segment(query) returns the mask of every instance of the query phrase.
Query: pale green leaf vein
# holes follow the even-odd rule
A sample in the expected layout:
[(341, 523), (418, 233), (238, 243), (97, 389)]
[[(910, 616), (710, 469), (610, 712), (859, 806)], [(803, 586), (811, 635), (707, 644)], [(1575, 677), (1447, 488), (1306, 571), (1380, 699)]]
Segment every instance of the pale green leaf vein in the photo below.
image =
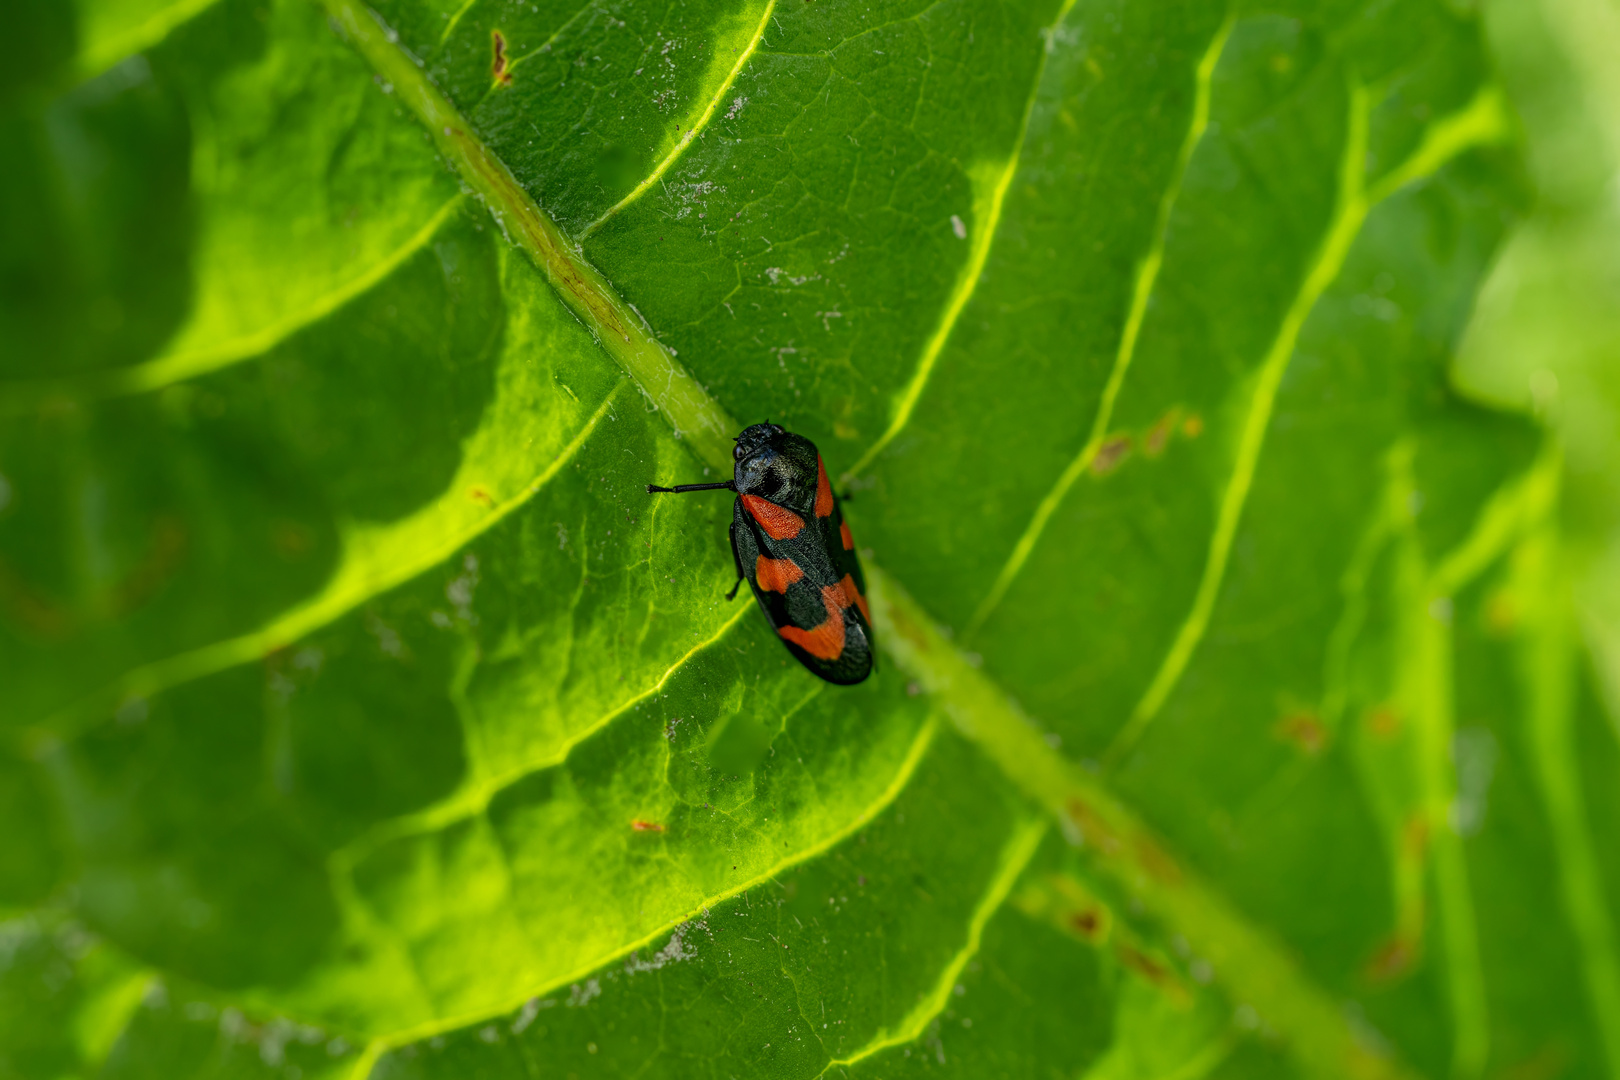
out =
[(581, 18), (598, 7), (594, 0), (580, 7), (566, 20), (539, 46), (520, 56), (511, 59), (507, 68), (509, 74), (519, 66), (535, 56), (548, 52), (557, 41)]
[(1350, 1075), (1366, 1080), (1409, 1077), (1405, 1067), (1362, 1039), (1342, 1006), (1302, 973), (1286, 948), (1252, 925), (1219, 894), (1178, 862), (1144, 823), (1093, 774), (1068, 761), (1048, 744), (1036, 724), (981, 670), (945, 639), (928, 615), (880, 568), (868, 567), (869, 597), (879, 638), (900, 667), (937, 701), (958, 729), (978, 746), (1026, 795), (1058, 819), (1068, 839), (1086, 849), (1092, 862), (1211, 965), (1216, 978), (1236, 1000), (1250, 1004), (1309, 1075)]
[[(1418, 723), (1420, 767), (1426, 793), (1425, 813), (1433, 840), (1434, 871), (1454, 1027), (1453, 1073), (1458, 1076), (1480, 1076), (1489, 1060), (1490, 1031), (1484, 969), (1466, 853), (1451, 816), (1457, 794), (1454, 756), (1455, 716), (1455, 665), (1450, 616), (1451, 597), (1499, 561), (1534, 522), (1545, 519), (1554, 500), (1560, 463), (1556, 454), (1547, 454), (1522, 476), (1503, 486), (1487, 503), (1464, 540), (1428, 571), (1422, 564), (1421, 545), (1408, 513), (1402, 555), (1420, 578), (1406, 584), (1401, 672), (1405, 693)], [(1557, 689), (1537, 686), (1537, 677), (1548, 673), (1532, 669), (1533, 719), (1557, 725), (1556, 700), (1540, 700), (1543, 694), (1558, 694)], [(1573, 843), (1560, 847), (1561, 869), (1579, 874), (1579, 839), (1555, 836)], [(1614, 966), (1612, 942), (1589, 960)], [(1407, 505), (1414, 490), (1409, 478), (1397, 505)], [(1553, 620), (1545, 620), (1541, 638), (1558, 634)], [(1556, 762), (1540, 759), (1537, 766), (1557, 768)], [(1563, 866), (1566, 854), (1575, 861)]]
[(451, 196), (412, 236), (303, 308), (253, 332), (207, 346), (175, 351), (140, 364), (68, 378), (0, 384), (0, 414), (54, 399), (75, 397), (108, 398), (147, 393), (226, 368), (266, 353), (298, 331), (335, 312), (385, 280), (408, 259), (426, 247), (461, 206), (463, 195)]
[[(844, 475), (850, 478), (867, 468), (908, 424), (936, 364), (960, 316), (981, 280), (999, 223), (1005, 197), (1018, 167), (1030, 122), (1044, 78), (1050, 46), (1042, 49), (1016, 137), (1005, 162), (983, 196), (976, 193), (972, 245), (935, 330), (926, 343), (912, 377), (895, 400), (889, 426)], [(1049, 43), (1073, 6), (1075, 0), (1066, 0), (1045, 36)]]
[(1524, 723), (1539, 794), (1545, 808), (1557, 859), (1560, 890), (1566, 914), (1579, 944), (1586, 993), (1601, 1038), (1610, 1076), (1620, 1076), (1620, 964), (1615, 927), (1586, 799), (1577, 743), (1575, 684), (1579, 654), (1572, 632), (1578, 624), (1569, 609), (1570, 583), (1558, 569), (1563, 563), (1555, 512), (1563, 456), (1555, 450), (1543, 460), (1535, 503), (1527, 509), (1534, 528), (1514, 556), (1514, 585), (1533, 631), (1527, 635), (1521, 662), (1530, 691)]
[(624, 208), (637, 200), (649, 189), (660, 182), (669, 169), (677, 162), (694, 140), (702, 134), (743, 69), (754, 54), (762, 40), (775, 9), (776, 0), (767, 0), (760, 19), (752, 36), (696, 121), (686, 129), (674, 146), (658, 163), (647, 177), (615, 204), (584, 228), (580, 235), (581, 240), (587, 239)]
[(1024, 820), (1017, 823), (1002, 850), (996, 872), (971, 915), (964, 944), (949, 960), (929, 991), (901, 1021), (892, 1028), (881, 1031), (867, 1044), (847, 1057), (829, 1062), (822, 1072), (838, 1067), (847, 1067), (887, 1049), (915, 1041), (944, 1009), (963, 970), (978, 952), (985, 926), (1002, 905), (1025, 868), (1033, 857), (1046, 830), (1045, 821)]
[(24, 744), (37, 747), (72, 733), (106, 712), (119, 701), (152, 694), (265, 656), (330, 623), (371, 598), (408, 581), (449, 557), (526, 503), (572, 459), (616, 401), (620, 389), (616, 386), (549, 466), (517, 492), (496, 503), (483, 514), (452, 529), (432, 530), (423, 538), (413, 526), (431, 525), (437, 509), (431, 505), (407, 521), (369, 530), (351, 524), (344, 529), (344, 558), (321, 592), (286, 611), (259, 629), (134, 668), (116, 681), (20, 735)]
[(373, 1040), (350, 1073), (354, 1080), (366, 1080), (381, 1055), (391, 1049), (511, 1013), (532, 997), (541, 996), (590, 976), (594, 972), (651, 944), (712, 908), (767, 883), (796, 866), (827, 853), (865, 827), (894, 802), (908, 784), (926, 754), (938, 730), (938, 719), (931, 714), (919, 727), (901, 763), (885, 788), (846, 822), (817, 841), (786, 856), (762, 872), (707, 897), (686, 912), (641, 937), (581, 965), (576, 969), (529, 989), (496, 1006), (461, 1015), (437, 1019)]
[(1137, 264), (1130, 304), (1114, 362), (1103, 391), (1088, 439), (1038, 506), (986, 596), (977, 608), (966, 632), (971, 638), (1000, 603), (1037, 544), (1051, 518), (1073, 486), (1091, 466), (1107, 434), (1113, 411), (1129, 370), (1150, 298), (1162, 265), (1172, 211), (1193, 153), (1208, 126), (1211, 78), (1234, 21), (1228, 15), (1214, 35), (1195, 69), (1195, 98), (1189, 125), (1178, 153), (1169, 183), (1162, 194), (1150, 247)]
[(123, 30), (100, 39), (80, 54), (76, 65), (79, 78), (89, 78), (111, 67), (128, 56), (144, 51), (160, 43), (176, 28), (213, 6), (218, 0), (176, 0), (176, 2), (152, 14), (140, 22)]
[(441, 50), (448, 41), (461, 20), (470, 9), (477, 4), (479, 0), (465, 0), (449, 18), (440, 38), (439, 45)]
[(1201, 578), (1191, 606), (1154, 677), (1129, 718), (1104, 755), (1104, 764), (1115, 765), (1140, 739), (1174, 689), (1202, 639), (1218, 597), (1232, 547), (1258, 464), (1278, 390), (1302, 328), (1319, 298), (1335, 280), (1371, 207), (1406, 185), (1427, 176), (1467, 148), (1502, 138), (1506, 129), (1498, 93), (1487, 88), (1461, 111), (1434, 124), (1413, 156), (1368, 189), (1363, 183), (1370, 101), (1365, 87), (1351, 87), (1345, 148), (1341, 161), (1338, 203), (1320, 246), (1261, 364), (1239, 436), (1232, 471), (1221, 498)]
[(605, 352), (626, 371), (671, 424), (676, 437), (690, 440), (695, 453), (709, 464), (730, 470), (731, 437), (739, 427), (704, 391), (649, 330), (646, 325), (512, 175), (508, 168), (471, 130), (457, 110), (431, 82), (413, 58), (396, 43), (397, 35), (359, 0), (318, 0), (353, 45), (378, 73), (394, 85), (398, 99), (418, 118), (441, 153), (486, 205), (511, 242), (527, 253), (561, 298), (596, 337)]
[(543, 754), (499, 773), (471, 780), (438, 804), (376, 825), (364, 835), (333, 854), (333, 865), (347, 870), (382, 844), (404, 837), (443, 829), (454, 823), (482, 813), (497, 794), (535, 773), (565, 762), (574, 749), (617, 719), (662, 691), (669, 681), (696, 656), (716, 644), (752, 611), (750, 606), (738, 605), (736, 610), (708, 637), (699, 642), (675, 660), (644, 690), (580, 728)]

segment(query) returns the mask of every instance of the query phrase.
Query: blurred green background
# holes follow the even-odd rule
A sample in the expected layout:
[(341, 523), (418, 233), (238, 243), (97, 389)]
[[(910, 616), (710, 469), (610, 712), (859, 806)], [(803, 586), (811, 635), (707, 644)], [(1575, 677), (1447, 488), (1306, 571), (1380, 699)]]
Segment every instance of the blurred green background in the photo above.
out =
[(1458, 382), (1481, 397), (1532, 412), (1557, 432), (1567, 454), (1570, 521), (1587, 577), (1576, 592), (1587, 613), (1591, 648), (1607, 659), (1616, 618), (1613, 560), (1616, 499), (1616, 413), (1617, 273), (1620, 141), (1620, 82), (1611, 59), (1620, 23), (1614, 4), (1601, 3), (1490, 4), (1484, 8), (1495, 57), (1522, 123), (1536, 199), (1528, 219), (1517, 228), (1480, 296), (1458, 363)]

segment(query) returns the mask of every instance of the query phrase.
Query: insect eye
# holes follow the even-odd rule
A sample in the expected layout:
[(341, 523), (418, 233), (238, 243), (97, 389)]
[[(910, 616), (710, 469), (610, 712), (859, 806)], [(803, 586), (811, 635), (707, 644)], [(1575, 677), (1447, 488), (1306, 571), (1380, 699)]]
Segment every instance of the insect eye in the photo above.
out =
[(745, 451), (742, 445), (739, 444), (734, 446), (733, 453), (734, 460), (740, 461), (745, 455)]

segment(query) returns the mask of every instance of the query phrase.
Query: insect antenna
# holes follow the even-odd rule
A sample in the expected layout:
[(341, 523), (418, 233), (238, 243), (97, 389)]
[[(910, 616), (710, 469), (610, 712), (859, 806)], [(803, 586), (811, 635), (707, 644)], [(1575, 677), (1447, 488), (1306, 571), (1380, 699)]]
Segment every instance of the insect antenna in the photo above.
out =
[(665, 487), (649, 484), (645, 487), (648, 493), (683, 493), (696, 491), (717, 490), (727, 490), (736, 491), (734, 481), (725, 482), (679, 485), (672, 487)]

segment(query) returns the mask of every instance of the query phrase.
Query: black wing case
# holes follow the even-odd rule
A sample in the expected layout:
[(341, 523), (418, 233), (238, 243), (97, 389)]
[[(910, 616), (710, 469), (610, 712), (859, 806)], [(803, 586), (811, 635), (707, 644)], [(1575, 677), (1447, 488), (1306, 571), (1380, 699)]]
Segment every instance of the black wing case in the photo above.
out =
[(870, 672), (872, 664), (871, 638), (866, 619), (856, 603), (846, 602), (841, 570), (836, 571), (819, 521), (807, 521), (797, 536), (779, 539), (770, 537), (745, 509), (740, 497), (735, 503), (731, 535), (737, 559), (763, 614), (793, 655), (812, 672), (830, 682), (845, 685), (861, 682)]
[(820, 534), (829, 554), (830, 561), (838, 580), (849, 577), (854, 586), (856, 607), (867, 630), (867, 639), (871, 640), (869, 608), (866, 601), (867, 591), (864, 577), (855, 548), (853, 537), (842, 514), (841, 502), (833, 495), (831, 515), (816, 519)]

